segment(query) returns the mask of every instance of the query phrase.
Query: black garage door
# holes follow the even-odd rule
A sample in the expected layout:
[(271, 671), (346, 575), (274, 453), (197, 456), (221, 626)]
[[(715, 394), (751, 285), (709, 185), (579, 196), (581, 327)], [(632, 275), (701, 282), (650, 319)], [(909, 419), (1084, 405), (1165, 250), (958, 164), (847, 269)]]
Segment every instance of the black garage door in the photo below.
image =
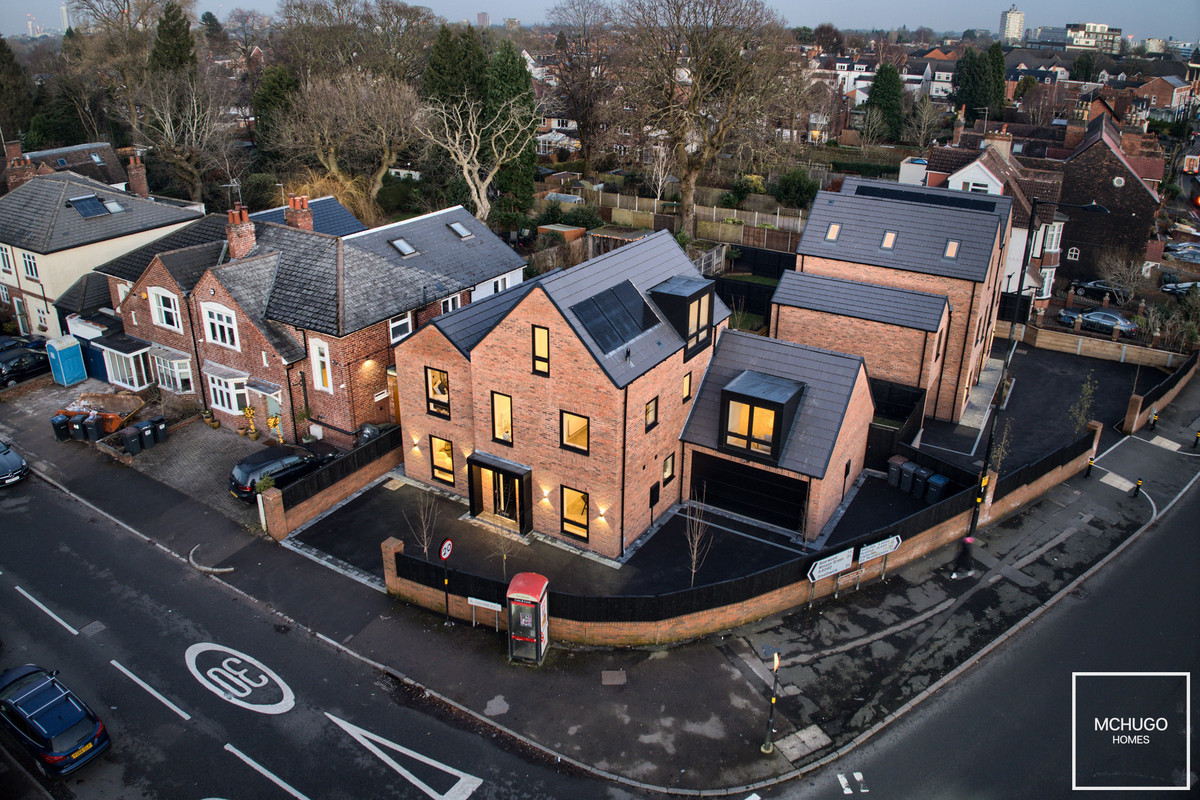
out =
[(705, 503), (728, 511), (792, 530), (799, 530), (805, 507), (808, 483), (702, 453), (694, 453), (692, 457), (692, 492), (695, 499), (703, 498)]

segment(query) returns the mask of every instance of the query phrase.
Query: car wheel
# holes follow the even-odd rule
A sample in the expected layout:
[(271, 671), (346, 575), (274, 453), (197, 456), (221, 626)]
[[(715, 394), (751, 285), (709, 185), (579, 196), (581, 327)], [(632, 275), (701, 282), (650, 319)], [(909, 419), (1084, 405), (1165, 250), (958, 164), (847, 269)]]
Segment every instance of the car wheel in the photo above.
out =
[(5, 382), (5, 386), (10, 388), (17, 385), (17, 380), (10, 378)]

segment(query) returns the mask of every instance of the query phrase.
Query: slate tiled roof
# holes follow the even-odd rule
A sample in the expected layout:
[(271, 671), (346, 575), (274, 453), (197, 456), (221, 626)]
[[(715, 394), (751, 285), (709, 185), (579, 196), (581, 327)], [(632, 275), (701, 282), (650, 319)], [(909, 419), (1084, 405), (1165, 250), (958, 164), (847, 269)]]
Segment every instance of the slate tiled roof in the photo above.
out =
[(554, 273), (549, 272), (503, 291), (466, 305), (452, 313), (439, 315), (431, 321), (461, 353), (469, 358), (471, 350), (545, 277)]
[(55, 307), (66, 314), (88, 314), (100, 308), (107, 307), (112, 303), (107, 279), (102, 275), (92, 272), (87, 272), (78, 279), (54, 301)]
[(305, 355), (304, 347), (280, 324), (267, 318), (268, 303), (282, 259), (277, 252), (237, 261), (212, 269), (212, 274), (230, 294), (238, 305), (287, 364), (303, 359)]
[(1120, 133), (1115, 124), (1107, 115), (1101, 115), (1093, 120), (1088, 124), (1086, 137), (1075, 149), (1067, 159), (1069, 161), (1079, 156), (1091, 147), (1099, 143), (1106, 146), (1135, 179), (1140, 186), (1153, 197), (1154, 201), (1158, 202), (1159, 198), (1157, 194), (1143, 179), (1136, 169), (1125, 156), (1120, 146)]
[(818, 479), (824, 478), (860, 371), (864, 369), (863, 358), (727, 329), (720, 336), (681, 436), (682, 441), (718, 450), (722, 389), (747, 370), (806, 384), (790, 431), (786, 435), (777, 466)]
[(164, 236), (142, 247), (125, 254), (97, 267), (95, 271), (130, 282), (136, 281), (149, 265), (155, 255), (196, 245), (216, 241), (225, 241), (226, 214), (209, 214)]
[(932, 332), (937, 331), (948, 301), (945, 296), (894, 288), (787, 270), (783, 274), (772, 299), (772, 303)]
[[(967, 193), (952, 190), (898, 185), (886, 182), (847, 179), (840, 193), (824, 191), (818, 193), (796, 252), (801, 255), (826, 258), (983, 283), (991, 266), (994, 245), (998, 232), (1005, 231), (1013, 200), (1009, 197)], [(956, 259), (944, 258), (948, 239), (960, 242)], [(831, 223), (840, 224), (840, 232), (835, 242), (825, 239)], [(887, 231), (897, 232), (893, 249), (881, 248)]]
[[(34, 164), (44, 164), (55, 172), (68, 170), (84, 177), (109, 185), (123, 184), (128, 182), (128, 176), (111, 144), (107, 142), (95, 142), (23, 153)], [(0, 181), (8, 171), (0, 165)], [(66, 164), (58, 163), (61, 158)], [(93, 158), (93, 153), (99, 160)]]
[[(313, 216), (313, 228), (315, 232), (339, 236), (346, 236), (369, 229), (333, 196), (327, 196), (308, 201), (308, 206)], [(250, 220), (285, 224), (286, 205), (250, 214)]]
[[(199, 218), (199, 212), (141, 198), (69, 172), (37, 176), (0, 198), (0, 242), (38, 253), (46, 254), (146, 231)], [(117, 200), (125, 211), (85, 218), (68, 204), (70, 199), (94, 194), (102, 200)]]
[(158, 255), (160, 261), (182, 289), (189, 293), (206, 270), (221, 263), (226, 253), (227, 246), (225, 241), (221, 240), (172, 251), (164, 252)]

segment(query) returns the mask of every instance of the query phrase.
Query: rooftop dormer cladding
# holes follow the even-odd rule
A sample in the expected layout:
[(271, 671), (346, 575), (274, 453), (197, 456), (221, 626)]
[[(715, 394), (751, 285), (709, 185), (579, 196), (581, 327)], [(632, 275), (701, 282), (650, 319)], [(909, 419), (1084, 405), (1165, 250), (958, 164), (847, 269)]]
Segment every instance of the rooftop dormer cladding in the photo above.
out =
[[(820, 191), (816, 198), (796, 252), (801, 255), (865, 264), (977, 282), (986, 281), (998, 235), (1006, 229), (1013, 199), (1009, 197), (847, 179), (840, 193)], [(947, 240), (958, 240), (957, 258), (945, 258)], [(835, 239), (826, 238), (831, 223), (841, 226)], [(887, 232), (894, 232), (887, 248), (883, 247)]]
[[(859, 357), (726, 329), (720, 336), (681, 437), (684, 442), (720, 451), (721, 404), (723, 392), (751, 382), (758, 391), (772, 391), (781, 398), (799, 390), (799, 402), (789, 430), (782, 432), (782, 449), (775, 466), (819, 479), (824, 478), (863, 362)], [(765, 375), (778, 379), (768, 386)]]
[[(142, 198), (70, 172), (36, 176), (0, 198), (0, 242), (39, 254), (47, 254), (130, 235), (200, 218), (200, 212)], [(117, 200), (123, 210), (115, 214), (108, 209), (87, 218), (71, 207), (71, 198), (96, 197), (102, 208), (104, 201)]]
[(948, 302), (945, 296), (792, 271), (785, 271), (772, 298), (772, 303), (930, 332), (937, 331)]

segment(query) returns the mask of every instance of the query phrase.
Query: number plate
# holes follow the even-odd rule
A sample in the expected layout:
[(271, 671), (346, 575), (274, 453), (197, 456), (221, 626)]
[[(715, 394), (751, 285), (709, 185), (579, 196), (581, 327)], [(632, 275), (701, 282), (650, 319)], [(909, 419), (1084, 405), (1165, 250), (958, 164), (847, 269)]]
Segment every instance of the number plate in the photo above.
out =
[(90, 750), (93, 746), (93, 742), (88, 742), (87, 744), (80, 748), (71, 755), (71, 759), (76, 759), (82, 755)]

